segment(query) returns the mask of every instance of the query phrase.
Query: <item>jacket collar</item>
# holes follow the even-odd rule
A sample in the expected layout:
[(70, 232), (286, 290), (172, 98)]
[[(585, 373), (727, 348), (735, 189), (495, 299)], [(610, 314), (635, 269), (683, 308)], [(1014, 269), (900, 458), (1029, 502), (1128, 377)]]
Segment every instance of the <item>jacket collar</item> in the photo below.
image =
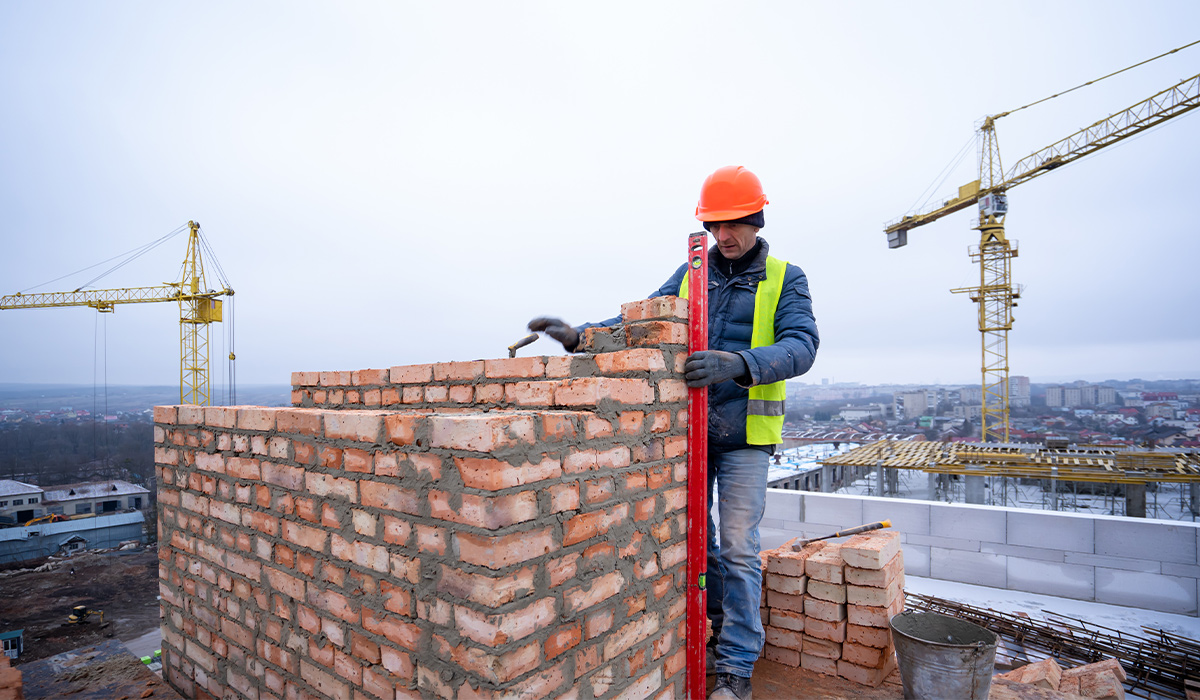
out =
[[(761, 248), (746, 270), (734, 277), (746, 277), (752, 280), (761, 280), (766, 278), (765, 268), (769, 249), (768, 242), (759, 235), (756, 240), (761, 243)], [(722, 267), (722, 263), (728, 262), (720, 252), (717, 246), (713, 245), (709, 250), (709, 272), (714, 271), (723, 278), (729, 278)]]

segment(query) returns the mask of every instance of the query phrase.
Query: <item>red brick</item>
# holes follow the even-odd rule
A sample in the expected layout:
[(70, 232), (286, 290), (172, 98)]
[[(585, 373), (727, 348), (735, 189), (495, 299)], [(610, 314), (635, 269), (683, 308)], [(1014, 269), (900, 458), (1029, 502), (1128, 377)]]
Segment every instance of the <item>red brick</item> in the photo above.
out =
[(841, 554), (847, 566), (864, 569), (882, 569), (900, 550), (900, 534), (895, 530), (878, 530), (853, 536), (842, 544)]
[(825, 546), (809, 555), (805, 563), (805, 571), (809, 578), (836, 584), (844, 583), (844, 562), (840, 553), (840, 544), (826, 544)]
[(866, 606), (884, 606), (901, 593), (900, 580), (893, 580), (888, 588), (879, 588), (868, 586), (847, 586), (847, 601), (852, 604)]
[(904, 582), (903, 551), (898, 551), (882, 569), (864, 569), (847, 566), (844, 573), (848, 584), (860, 586), (871, 586), (885, 589), (894, 580), (898, 580), (902, 587)]
[(488, 378), (535, 378), (545, 376), (545, 366), (541, 357), (524, 357), (518, 358), (484, 360), (484, 376)]
[(519, 466), (515, 466), (505, 461), (486, 458), (455, 458), (455, 463), (463, 482), (467, 487), (494, 491), (516, 486), (529, 484), (549, 479), (556, 479), (562, 475), (561, 466), (557, 459), (547, 457), (537, 464), (525, 463)]
[(430, 416), (431, 442), (433, 447), (484, 452), (492, 452), (497, 448), (534, 443), (534, 417), (525, 415), (436, 415)]
[(418, 524), (416, 527), (417, 548), (420, 553), (433, 553), (441, 556), (445, 555), (447, 548), (447, 532), (442, 528)]
[(323, 371), (319, 373), (319, 385), (327, 387), (336, 387), (349, 385), (351, 380), (351, 371)]
[[(305, 486), (307, 491), (319, 497), (333, 496), (345, 499), (353, 503), (358, 502), (358, 482), (354, 480), (320, 473), (308, 472), (305, 476)], [(363, 481), (364, 489), (379, 485), (372, 482)]]
[(432, 365), (427, 364), (419, 365), (398, 366), (390, 368), (389, 373), (390, 382), (394, 384), (423, 384), (432, 380)]
[[(803, 654), (834, 660), (840, 658), (842, 644), (827, 640), (811, 637), (805, 632)], [(806, 619), (806, 628), (812, 621)]]
[[(804, 612), (807, 618), (814, 618), (831, 622), (837, 622), (847, 618), (847, 605), (817, 599), (806, 593), (804, 597)], [(806, 625), (810, 624), (811, 620), (806, 620)]]
[[(431, 509), (430, 514), (432, 518), (493, 530), (534, 519), (538, 516), (537, 497), (535, 492), (528, 491), (500, 496), (488, 497), (471, 494), (458, 493), (452, 494), (432, 489), (428, 494)], [(454, 506), (454, 501), (458, 501), (458, 507)]]
[(554, 393), (559, 381), (545, 381), (515, 382), (504, 385), (504, 396), (506, 402), (523, 406), (551, 406), (554, 401)]
[(557, 550), (558, 546), (549, 528), (499, 536), (476, 535), (469, 533), (458, 533), (454, 535), (462, 561), (495, 570), (503, 568), (539, 557)]
[(549, 660), (577, 646), (582, 639), (582, 626), (577, 623), (570, 625), (561, 625), (547, 637), (544, 644), (545, 652), (545, 658)]
[(483, 376), (484, 366), (483, 361), (462, 361), (458, 362), (450, 362), (433, 364), (433, 376), (436, 381), (459, 380), (474, 380)]
[(291, 491), (297, 491), (303, 488), (305, 471), (300, 468), (268, 462), (264, 462), (261, 466), (261, 476), (263, 481), (280, 486)]
[(390, 484), (363, 480), (359, 482), (363, 505), (395, 512), (399, 512), (415, 515), (421, 515), (421, 499), (415, 491)]
[(902, 612), (904, 605), (904, 595), (898, 595), (887, 607), (878, 607), (851, 605), (846, 606), (848, 623), (871, 627), (888, 628), (891, 617)]
[(770, 569), (770, 563), (768, 560), (768, 571), (764, 578), (764, 587), (772, 591), (776, 591), (794, 596), (799, 596), (804, 594), (807, 588), (808, 579), (804, 576), (782, 575), (776, 573), (772, 573)]
[(651, 319), (664, 319), (673, 318), (686, 320), (688, 315), (688, 300), (672, 296), (662, 296), (623, 304), (621, 310), (623, 319), (626, 323)]
[(649, 321), (629, 324), (626, 325), (626, 338), (630, 347), (670, 344), (687, 345), (687, 325), (683, 323), (678, 323), (662, 321)]
[(628, 504), (622, 503), (612, 508), (580, 514), (564, 523), (562, 541), (564, 546), (569, 546), (592, 538), (607, 533), (613, 526), (629, 519), (629, 509)]
[(853, 643), (882, 649), (888, 647), (892, 644), (889, 627), (872, 627), (853, 624), (848, 624), (846, 630), (846, 639)]
[[(622, 574), (618, 571), (613, 571), (588, 581), (586, 585), (576, 587), (564, 592), (563, 597), (563, 615), (570, 615), (586, 610), (620, 593), (627, 582)], [(596, 635), (588, 633), (589, 639)], [(611, 623), (611, 609), (609, 613)]]
[(811, 654), (806, 652), (801, 654), (801, 667), (807, 670), (831, 676), (837, 676), (837, 660)]
[(846, 622), (844, 619), (836, 622), (831, 622), (806, 616), (804, 624), (804, 635), (832, 642), (841, 643), (845, 640), (846, 632)]
[(267, 408), (239, 408), (237, 411), (237, 427), (246, 430), (269, 431), (275, 429), (275, 410)]
[(445, 593), (491, 608), (496, 608), (532, 593), (534, 587), (534, 568), (527, 567), (510, 574), (499, 577), (487, 576), (463, 571), (442, 564), (440, 577), (436, 586), (438, 593)]
[(792, 667), (799, 667), (801, 662), (801, 655), (799, 651), (792, 649), (781, 648), (767, 643), (764, 647), (764, 658), (773, 662)]
[(643, 348), (606, 353), (599, 353), (594, 356), (595, 361), (600, 372), (604, 374), (618, 374), (627, 372), (650, 371), (663, 371), (667, 368), (662, 350)]
[(250, 480), (259, 480), (260, 476), (259, 461), (254, 459), (231, 457), (227, 459), (226, 469), (226, 473), (231, 476), (237, 479)]
[(896, 667), (894, 657), (889, 655), (881, 667), (868, 668), (857, 665), (840, 659), (837, 663), (838, 668), (837, 675), (859, 684), (875, 688), (880, 686)]
[(805, 616), (801, 613), (788, 610), (770, 608), (769, 624), (772, 626), (798, 632), (803, 632), (805, 625)]
[(331, 411), (324, 416), (325, 428), (325, 436), (330, 439), (343, 439), (361, 442), (374, 443), (380, 439), (383, 421), (383, 415), (380, 411), (355, 410), (353, 411)]
[(283, 538), (287, 541), (297, 546), (320, 552), (324, 551), (327, 537), (327, 533), (322, 530), (301, 525), (288, 521), (282, 522)]
[(545, 597), (534, 601), (519, 609), (501, 614), (490, 615), (462, 606), (454, 606), (455, 627), (464, 637), (491, 647), (501, 646), (515, 640), (520, 640), (556, 622), (555, 598)]
[(595, 377), (583, 377), (562, 381), (555, 392), (555, 404), (563, 406), (594, 406), (606, 399), (610, 399), (617, 403), (630, 404), (648, 404), (654, 402), (654, 391), (644, 379)]
[(806, 587), (806, 593), (814, 598), (839, 604), (843, 604), (847, 602), (847, 587), (843, 584), (833, 584), (823, 581), (813, 579), (809, 581)]
[(801, 652), (803, 648), (803, 639), (804, 635), (796, 631), (770, 626), (764, 627), (766, 643), (777, 647), (792, 650), (796, 652)]

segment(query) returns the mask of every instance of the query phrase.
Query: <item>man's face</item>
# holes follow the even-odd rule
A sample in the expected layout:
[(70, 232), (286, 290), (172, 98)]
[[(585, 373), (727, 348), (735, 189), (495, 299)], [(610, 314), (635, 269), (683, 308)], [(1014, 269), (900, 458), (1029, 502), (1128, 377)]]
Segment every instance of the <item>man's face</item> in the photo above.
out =
[(747, 224), (733, 224), (724, 222), (712, 224), (710, 232), (714, 238), (722, 256), (729, 260), (735, 260), (743, 256), (753, 248), (757, 239), (758, 228)]

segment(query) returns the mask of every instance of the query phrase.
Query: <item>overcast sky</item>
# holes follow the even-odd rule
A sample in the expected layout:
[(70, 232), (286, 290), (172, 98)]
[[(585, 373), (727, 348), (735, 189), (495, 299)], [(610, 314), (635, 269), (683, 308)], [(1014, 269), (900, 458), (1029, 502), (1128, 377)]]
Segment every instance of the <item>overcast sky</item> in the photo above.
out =
[[(979, 283), (967, 247), (978, 242), (973, 208), (911, 232), (907, 248), (888, 250), (882, 224), (906, 213), (973, 135), (979, 119), (1053, 94), (1200, 38), (1200, 3), (1192, 2), (724, 2), (352, 2), (39, 2), (0, 2), (0, 294), (71, 290), (106, 268), (44, 284), (156, 239), (197, 219), (235, 290), (238, 382), (287, 384), (293, 370), (352, 369), (503, 356), (534, 315), (558, 315), (573, 323), (603, 319), (657, 288), (683, 259), (700, 184), (717, 166), (745, 165), (760, 176), (770, 201), (763, 233), (774, 253), (807, 272), (823, 342), (809, 381), (978, 383), (980, 354), (975, 305), (948, 289)], [(1012, 278), (1025, 286), (1010, 341), (1011, 372), (1037, 380), (1200, 377), (1200, 236), (1195, 223), (1200, 124), (1199, 110), (1010, 191), (1007, 232), (1020, 245)], [(169, 385), (178, 383), (178, 310), (171, 304), (122, 306), (111, 315), (84, 308), (0, 311), (0, 382), (64, 382)], [(1200, 72), (1200, 45), (997, 122), (1005, 164)], [(146, 286), (176, 280), (187, 239), (180, 235), (92, 287)], [(973, 149), (932, 195), (940, 201), (977, 176)], [(224, 381), (225, 328), (213, 326), (214, 384)], [(521, 354), (557, 354), (561, 348), (545, 337)]]

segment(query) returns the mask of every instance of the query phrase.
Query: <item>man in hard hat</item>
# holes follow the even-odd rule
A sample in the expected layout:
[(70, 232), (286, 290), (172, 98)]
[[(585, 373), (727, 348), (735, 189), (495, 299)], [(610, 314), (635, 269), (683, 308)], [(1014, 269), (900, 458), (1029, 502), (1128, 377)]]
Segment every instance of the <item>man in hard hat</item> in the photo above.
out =
[[(708, 613), (714, 631), (708, 663), (708, 672), (718, 675), (710, 698), (751, 700), (750, 678), (765, 639), (759, 610), (762, 587), (759, 526), (764, 510), (769, 456), (782, 441), (785, 393), (784, 380), (806, 373), (812, 366), (819, 343), (806, 277), (801, 269), (769, 255), (767, 242), (756, 234), (764, 227), (763, 207), (768, 203), (758, 178), (742, 166), (721, 167), (704, 181), (695, 215), (716, 240), (709, 252), (709, 351), (695, 352), (684, 361), (685, 378), (690, 387), (709, 386), (708, 463), (709, 532), (707, 585)], [(616, 325), (621, 317), (573, 328), (560, 319), (541, 317), (530, 322), (529, 329), (544, 332), (562, 343), (567, 351), (577, 351), (584, 327)], [(650, 297), (688, 294), (686, 262)], [(711, 516), (714, 483), (718, 493), (719, 539)]]

